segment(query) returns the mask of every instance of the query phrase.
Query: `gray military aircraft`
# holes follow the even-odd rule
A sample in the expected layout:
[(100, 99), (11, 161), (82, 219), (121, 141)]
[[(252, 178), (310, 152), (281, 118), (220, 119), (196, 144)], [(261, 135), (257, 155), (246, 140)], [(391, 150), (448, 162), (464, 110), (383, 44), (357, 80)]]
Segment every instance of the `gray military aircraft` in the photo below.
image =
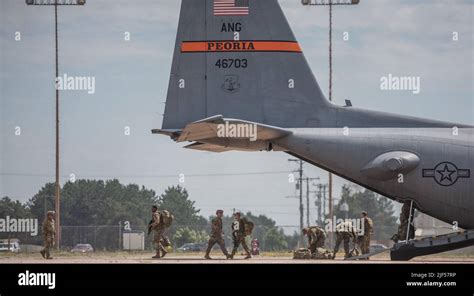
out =
[[(474, 183), (471, 178), (471, 171), (474, 167), (474, 131), (472, 126), (359, 109), (351, 106), (337, 106), (326, 100), (294, 36), (277, 0), (183, 0), (180, 17), (162, 128), (151, 132), (169, 136), (177, 142), (192, 141), (186, 148), (207, 151), (222, 152), (231, 150), (252, 151), (282, 151), (394, 200), (402, 202), (410, 201), (415, 208), (432, 216), (465, 229), (474, 229)], [(403, 259), (474, 244), (472, 232), (467, 231), (457, 245), (452, 238), (441, 242), (442, 248), (428, 249), (412, 246), (410, 255), (394, 257)]]

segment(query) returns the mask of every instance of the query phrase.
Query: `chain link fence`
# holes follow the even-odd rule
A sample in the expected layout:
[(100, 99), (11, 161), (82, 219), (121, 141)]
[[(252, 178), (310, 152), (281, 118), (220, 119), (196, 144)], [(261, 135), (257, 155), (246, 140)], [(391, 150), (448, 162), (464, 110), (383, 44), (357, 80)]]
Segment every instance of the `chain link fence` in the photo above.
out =
[[(99, 225), (97, 226), (62, 226), (61, 239), (61, 248), (67, 250), (72, 248), (78, 244), (90, 244), (98, 251), (112, 251), (123, 250), (123, 244), (124, 234), (132, 232), (144, 232), (144, 248), (147, 250), (152, 250), (153, 233), (148, 235), (148, 231), (146, 227), (134, 228), (132, 227), (128, 229), (126, 227), (117, 225)], [(285, 251), (307, 246), (307, 239), (302, 237), (300, 233), (300, 227), (293, 225), (279, 225), (272, 227), (265, 225), (254, 225), (253, 233), (247, 239), (247, 244), (250, 246), (252, 239), (257, 239), (261, 251)], [(193, 244), (206, 245), (208, 240), (211, 229), (211, 225), (183, 225), (173, 224), (165, 231), (165, 235), (170, 239), (173, 249), (177, 249), (186, 244)], [(392, 227), (378, 226), (379, 233), (384, 233), (382, 238), (375, 236), (372, 237), (374, 243), (380, 243), (390, 247), (392, 243), (389, 238), (396, 232)], [(231, 225), (223, 224), (223, 236), (226, 246), (232, 246)], [(333, 247), (335, 239), (331, 242), (328, 235), (326, 242), (327, 247)], [(216, 244), (215, 248), (219, 248)]]
[[(89, 244), (93, 247), (95, 251), (118, 251), (124, 249), (124, 239), (130, 239), (125, 235), (128, 233), (143, 233), (143, 242), (141, 245), (146, 250), (152, 250), (152, 244), (153, 234), (147, 235), (148, 231), (146, 226), (129, 226), (117, 223), (117, 225), (101, 225), (77, 226), (65, 225), (61, 227), (61, 249), (66, 251), (70, 250), (79, 244)], [(293, 250), (307, 245), (307, 239), (300, 236), (300, 226), (290, 225), (279, 225), (275, 226), (259, 225), (255, 225), (251, 236), (247, 237), (247, 242), (250, 248), (252, 239), (257, 239), (261, 251), (265, 252)], [(176, 250), (186, 244), (198, 244), (205, 247), (209, 238), (211, 227), (209, 224), (203, 225), (184, 225), (174, 224), (165, 231), (165, 233), (172, 243), (172, 247)], [(43, 242), (40, 228), (36, 236), (32, 236), (28, 233), (0, 233), (0, 239), (19, 239), (21, 245), (42, 245)], [(393, 243), (389, 238), (396, 233), (396, 229), (392, 226), (374, 225), (378, 235), (372, 235), (372, 243), (376, 243), (383, 244), (388, 247), (391, 247)], [(231, 226), (230, 223), (224, 223), (223, 228), (223, 237), (228, 248), (232, 246)], [(329, 233), (326, 242), (326, 247), (331, 248), (334, 244), (335, 238), (334, 236), (331, 244)], [(431, 229), (436, 233), (446, 233), (447, 229), (440, 227)]]

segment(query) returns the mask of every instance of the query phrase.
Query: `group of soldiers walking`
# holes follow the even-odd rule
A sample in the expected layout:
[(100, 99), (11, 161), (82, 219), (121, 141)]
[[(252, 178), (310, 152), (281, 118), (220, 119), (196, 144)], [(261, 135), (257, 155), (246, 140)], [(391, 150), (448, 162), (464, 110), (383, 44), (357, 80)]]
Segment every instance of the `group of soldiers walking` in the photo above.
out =
[(244, 259), (250, 259), (251, 255), (248, 247), (246, 241), (246, 236), (251, 233), (251, 229), (253, 224), (245, 223), (246, 221), (241, 217), (241, 213), (239, 212), (234, 213), (233, 216), (234, 220), (231, 227), (232, 231), (233, 248), (231, 254), (229, 254), (225, 246), (225, 243), (223, 237), (223, 224), (222, 220), (223, 214), (223, 210), (216, 210), (216, 217), (212, 220), (211, 227), (211, 233), (210, 237), (206, 251), (205, 259), (211, 260), (210, 253), (213, 247), (217, 243), (221, 250), (227, 259), (233, 259), (240, 245), (242, 245), (246, 255)]
[[(213, 246), (217, 243), (227, 259), (233, 259), (240, 245), (243, 247), (245, 254), (245, 259), (252, 258), (246, 242), (246, 237), (251, 234), (254, 224), (241, 217), (241, 213), (237, 212), (233, 214), (234, 220), (231, 227), (233, 246), (232, 252), (229, 254), (225, 246), (223, 227), (223, 210), (216, 210), (216, 217), (212, 220), (210, 237), (204, 258), (211, 259), (210, 254)], [(370, 242), (373, 231), (373, 221), (364, 210), (361, 214), (363, 231), (359, 232), (353, 224), (349, 221), (344, 221), (337, 225), (334, 232), (336, 237), (335, 246), (332, 253), (329, 257), (335, 258), (341, 244), (343, 244), (345, 254), (344, 259), (359, 255), (358, 246), (363, 256), (370, 252)], [(166, 247), (172, 245), (164, 232), (172, 223), (174, 216), (166, 210), (159, 211), (157, 206), (152, 206), (152, 219), (148, 226), (149, 234), (153, 231), (153, 246), (156, 252), (152, 258), (158, 259), (164, 257), (167, 253)], [(313, 258), (326, 258), (330, 252), (324, 248), (327, 234), (324, 229), (318, 226), (313, 226), (302, 229), (302, 234), (308, 238), (308, 249)], [(43, 222), (42, 227), (44, 246), (40, 252), (44, 259), (52, 259), (51, 252), (55, 242), (56, 231), (55, 228), (54, 211), (49, 211)], [(414, 227), (408, 227), (409, 219), (408, 217), (412, 217), (414, 209), (406, 202), (402, 209), (400, 216), (401, 223), (399, 229), (398, 234), (394, 236), (398, 240), (402, 240), (406, 237), (411, 240), (414, 235)], [(352, 251), (350, 247), (351, 243), (353, 246)]]
[[(223, 224), (222, 220), (223, 214), (223, 210), (217, 210), (216, 215), (211, 224), (211, 232), (205, 256), (206, 259), (211, 259), (210, 253), (216, 242), (220, 247), (227, 259), (233, 259), (241, 244), (246, 254), (245, 259), (251, 258), (251, 254), (246, 242), (246, 238), (252, 231), (253, 227), (253, 223), (242, 218), (240, 212), (233, 213), (234, 220), (232, 224), (232, 232), (233, 248), (230, 255), (227, 251), (223, 237)], [(174, 217), (169, 211), (165, 210), (159, 211), (157, 206), (153, 205), (151, 210), (152, 214), (152, 218), (148, 225), (148, 234), (153, 233), (153, 247), (156, 253), (152, 258), (157, 259), (163, 258), (168, 253), (166, 247), (171, 245), (170, 241), (165, 233), (166, 229), (170, 227)], [(44, 259), (52, 259), (51, 250), (54, 246), (56, 232), (55, 228), (54, 211), (49, 211), (43, 222), (42, 227), (44, 246), (40, 252)]]
[[(336, 241), (332, 256), (326, 256), (331, 253), (325, 249), (325, 241), (327, 236), (325, 230), (318, 226), (314, 226), (302, 229), (302, 233), (308, 238), (308, 249), (311, 254), (311, 258), (320, 259), (335, 259), (336, 255), (339, 250), (341, 243), (343, 243), (345, 255), (344, 258), (348, 258), (352, 257), (358, 253), (357, 247), (359, 245), (362, 255), (368, 254), (370, 251), (369, 247), (370, 245), (371, 234), (373, 233), (373, 224), (372, 219), (368, 217), (367, 213), (364, 210), (361, 217), (363, 225), (363, 232), (359, 232), (353, 224), (349, 221), (342, 222), (336, 226), (335, 231)], [(350, 247), (351, 242), (354, 246), (351, 251)]]
[[(211, 231), (205, 255), (205, 259), (212, 259), (209, 254), (216, 242), (227, 259), (233, 259), (240, 245), (242, 245), (246, 255), (245, 259), (252, 258), (245, 239), (252, 232), (253, 224), (243, 219), (240, 212), (233, 213), (234, 220), (232, 224), (232, 232), (233, 248), (231, 254), (229, 254), (225, 246), (222, 217), (223, 217), (223, 210), (216, 210), (216, 216), (211, 223)], [(149, 232), (153, 231), (153, 245), (156, 252), (155, 256), (151, 257), (157, 259), (162, 258), (167, 254), (166, 247), (171, 245), (169, 240), (165, 234), (165, 230), (170, 226), (174, 217), (167, 211), (158, 211), (158, 207), (154, 206), (152, 208), (152, 219), (149, 224)]]

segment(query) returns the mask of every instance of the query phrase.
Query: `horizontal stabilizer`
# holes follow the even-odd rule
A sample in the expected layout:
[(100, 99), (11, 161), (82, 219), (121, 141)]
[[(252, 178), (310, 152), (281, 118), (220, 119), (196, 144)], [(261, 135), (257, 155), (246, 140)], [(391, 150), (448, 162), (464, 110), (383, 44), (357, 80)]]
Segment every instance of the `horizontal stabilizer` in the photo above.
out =
[(178, 138), (181, 132), (181, 130), (173, 129), (153, 129), (151, 130), (152, 134), (160, 134), (168, 136), (174, 140)]
[(176, 141), (178, 142), (189, 141), (196, 141), (200, 142), (211, 139), (226, 139), (245, 140), (253, 142), (260, 141), (268, 141), (284, 137), (292, 133), (290, 131), (280, 128), (248, 121), (235, 119), (227, 119), (220, 115), (218, 115), (188, 124), (181, 132)]
[(196, 142), (191, 144), (184, 147), (184, 148), (196, 150), (212, 152), (217, 152), (217, 153), (230, 151), (237, 150), (243, 151), (245, 149), (238, 149), (212, 144)]

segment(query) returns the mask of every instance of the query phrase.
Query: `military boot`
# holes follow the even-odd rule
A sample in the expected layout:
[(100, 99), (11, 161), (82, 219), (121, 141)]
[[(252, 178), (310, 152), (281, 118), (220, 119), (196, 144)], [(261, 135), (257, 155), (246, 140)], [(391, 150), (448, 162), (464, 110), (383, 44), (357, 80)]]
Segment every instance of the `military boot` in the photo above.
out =
[(161, 258), (166, 257), (164, 256), (168, 253), (165, 248), (162, 248), (161, 251)]
[(160, 259), (161, 258), (160, 253), (161, 252), (157, 251), (156, 255), (151, 258), (156, 259)]
[(206, 252), (204, 258), (209, 260), (213, 258), (210, 257), (211, 248), (208, 247), (206, 250)]

